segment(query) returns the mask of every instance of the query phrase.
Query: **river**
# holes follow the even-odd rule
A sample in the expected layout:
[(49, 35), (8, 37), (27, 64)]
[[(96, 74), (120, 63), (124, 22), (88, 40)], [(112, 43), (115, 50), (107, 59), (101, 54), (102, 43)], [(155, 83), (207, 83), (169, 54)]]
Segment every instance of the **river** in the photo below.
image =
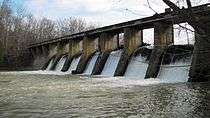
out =
[(149, 118), (205, 118), (210, 117), (210, 83), (198, 83), (176, 82), (165, 82), (158, 79), (149, 79), (147, 80), (118, 77), (107, 78), (103, 77), (90, 77), (66, 75), (50, 75), (25, 72), (0, 72), (0, 117), (5, 118), (22, 118), (24, 117), (28, 118), (47, 117), (51, 118), (80, 117), (97, 117), (99, 118), (104, 117)]

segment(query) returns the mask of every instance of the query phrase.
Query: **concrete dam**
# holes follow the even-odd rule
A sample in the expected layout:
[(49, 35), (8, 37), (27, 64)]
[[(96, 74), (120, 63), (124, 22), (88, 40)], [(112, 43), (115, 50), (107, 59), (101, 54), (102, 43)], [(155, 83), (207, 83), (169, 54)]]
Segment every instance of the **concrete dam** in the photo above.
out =
[[(174, 45), (174, 29), (173, 25), (187, 22), (182, 18), (181, 18), (169, 9), (166, 9), (165, 13), (152, 15), (153, 16), (117, 24), (96, 29), (69, 35), (30, 45), (29, 48), (34, 60), (32, 66), (34, 70), (40, 70), (55, 71), (70, 74), (97, 75), (110, 77), (117, 76), (123, 76), (143, 79), (152, 78), (168, 79), (172, 73), (176, 73), (176, 77), (172, 79), (183, 80), (188, 80), (192, 64), (192, 59), (195, 58), (193, 45)], [(143, 29), (154, 28), (154, 45), (149, 45), (145, 43), (144, 44)], [(206, 16), (204, 13), (209, 13), (210, 9), (208, 5), (193, 7), (193, 13)], [(198, 38), (195, 34), (195, 40)]]

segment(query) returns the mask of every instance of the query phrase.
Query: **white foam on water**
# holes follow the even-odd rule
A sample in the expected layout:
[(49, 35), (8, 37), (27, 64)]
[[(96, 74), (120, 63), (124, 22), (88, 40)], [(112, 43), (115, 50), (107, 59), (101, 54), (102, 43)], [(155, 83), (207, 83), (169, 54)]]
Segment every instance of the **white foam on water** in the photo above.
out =
[(69, 68), (67, 72), (68, 73), (70, 73), (71, 75), (72, 71), (76, 70), (78, 64), (80, 60), (81, 56), (78, 57), (73, 59)]
[(10, 74), (17, 75), (36, 75), (34, 74), (39, 75), (66, 75), (66, 73), (54, 71), (50, 71), (44, 70), (45, 71), (41, 70), (36, 70), (38, 71), (18, 71), (4, 72), (0, 72), (0, 74), (6, 75)]
[(148, 66), (148, 63), (146, 62), (146, 58), (141, 56), (142, 55), (139, 55), (135, 57), (132, 57), (131, 61), (130, 61), (125, 73), (125, 77), (130, 77), (135, 78), (144, 79)]
[(187, 82), (189, 77), (188, 73), (189, 74), (191, 60), (185, 61), (180, 60), (180, 61), (173, 63), (172, 63), (168, 65), (162, 65), (159, 72), (158, 77), (160, 80), (161, 78), (161, 81), (166, 83), (181, 82)]
[(105, 87), (103, 86), (108, 87), (126, 87), (141, 86), (147, 86), (151, 85), (160, 84), (161, 82), (161, 80), (156, 78), (144, 79), (132, 79), (128, 78), (130, 79), (123, 77), (104, 77), (102, 78), (92, 78), (92, 80), (91, 80), (94, 84), (94, 86), (99, 87)]
[(87, 75), (91, 75), (92, 72), (96, 62), (98, 58), (100, 53), (96, 52), (98, 53), (94, 53), (96, 54), (91, 58), (87, 64), (87, 66), (83, 74)]
[(55, 69), (55, 71), (61, 72), (62, 69), (64, 65), (67, 58), (66, 56), (63, 56), (59, 61), (56, 66)]
[(119, 50), (111, 52), (108, 58), (101, 74), (101, 75), (110, 76), (114, 76), (115, 71), (119, 62), (122, 52), (122, 50)]
[(54, 59), (55, 58), (51, 59), (46, 69), (47, 70), (49, 71), (51, 68), (53, 64), (54, 60)]

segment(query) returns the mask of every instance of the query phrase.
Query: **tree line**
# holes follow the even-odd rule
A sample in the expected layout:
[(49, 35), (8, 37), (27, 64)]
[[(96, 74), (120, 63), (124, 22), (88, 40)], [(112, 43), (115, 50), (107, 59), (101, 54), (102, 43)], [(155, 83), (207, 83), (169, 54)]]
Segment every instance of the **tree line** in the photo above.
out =
[(4, 0), (1, 6), (0, 11), (0, 63), (0, 68), (5, 67), (4, 69), (10, 67), (16, 69), (19, 67), (27, 65), (30, 62), (25, 62), (25, 60), (29, 60), (26, 58), (30, 58), (30, 54), (27, 49), (28, 45), (35, 43), (44, 41), (49, 40), (53, 38), (71, 34), (76, 33), (87, 30), (93, 29), (97, 26), (95, 24), (87, 23), (84, 19), (71, 17), (69, 18), (60, 19), (55, 21), (44, 17), (44, 18), (39, 19), (35, 18), (32, 14), (27, 12), (27, 10), (23, 8), (19, 8), (15, 13), (10, 5), (10, 1), (8, 0)]

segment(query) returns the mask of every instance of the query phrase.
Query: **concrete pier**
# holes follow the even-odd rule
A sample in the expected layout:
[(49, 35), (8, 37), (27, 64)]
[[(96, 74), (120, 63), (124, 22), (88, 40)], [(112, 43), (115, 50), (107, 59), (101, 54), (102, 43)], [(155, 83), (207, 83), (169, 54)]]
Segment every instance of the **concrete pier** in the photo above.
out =
[(173, 25), (172, 23), (156, 22), (158, 23), (154, 23), (154, 48), (151, 55), (149, 62), (149, 65), (146, 74), (145, 78), (156, 78), (158, 74), (161, 64), (162, 59), (164, 55), (164, 51), (165, 52), (168, 45), (173, 44), (174, 40), (174, 36)]
[(126, 70), (130, 59), (132, 55), (137, 48), (143, 44), (143, 31), (138, 28), (125, 28), (124, 31), (124, 45), (123, 52), (122, 54), (116, 70), (114, 75), (117, 76), (123, 76)]
[(116, 35), (118, 34), (112, 33), (103, 33), (100, 35), (99, 42), (99, 49), (101, 53), (98, 58), (96, 62), (96, 66), (95, 64), (92, 74), (93, 75), (99, 75), (102, 71), (109, 56), (109, 55), (111, 52), (112, 51), (118, 48), (118, 40), (116, 40), (118, 36)]
[(95, 43), (96, 37), (91, 37), (85, 36), (82, 43), (82, 47), (83, 51), (79, 62), (76, 70), (71, 73), (74, 74), (82, 74), (86, 68), (86, 66), (88, 62), (94, 54), (95, 50), (96, 51), (95, 47)]

